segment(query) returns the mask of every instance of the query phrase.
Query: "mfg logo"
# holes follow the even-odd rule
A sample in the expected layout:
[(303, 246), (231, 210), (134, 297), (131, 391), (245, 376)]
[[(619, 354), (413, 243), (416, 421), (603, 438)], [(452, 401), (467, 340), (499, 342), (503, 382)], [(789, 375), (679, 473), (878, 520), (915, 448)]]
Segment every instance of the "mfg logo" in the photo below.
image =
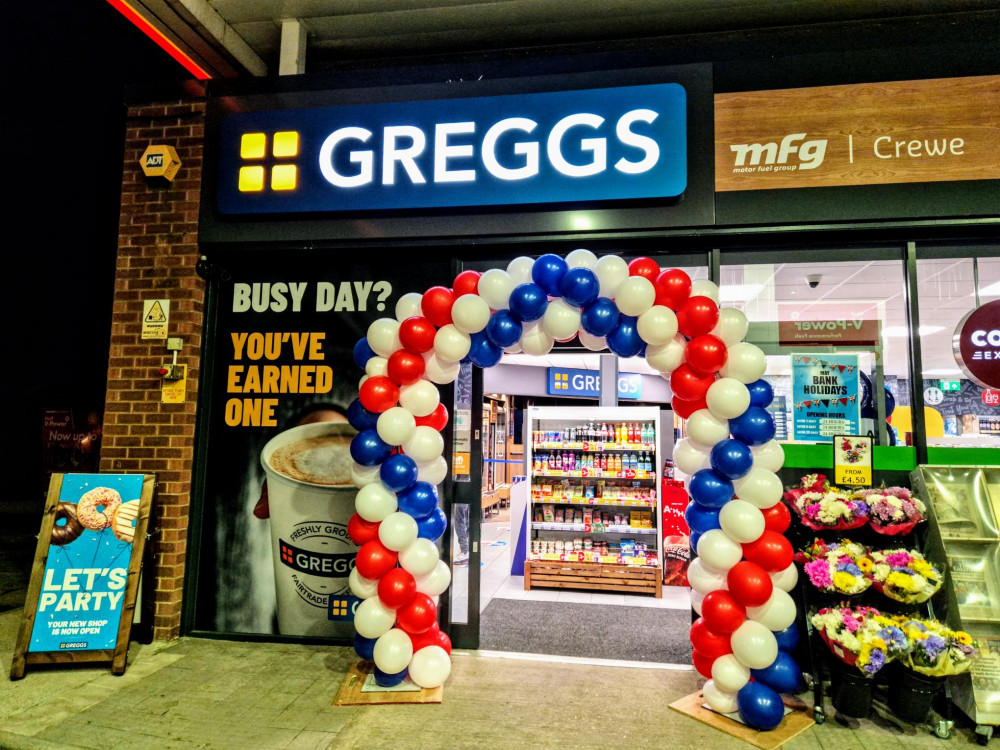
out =
[[(784, 136), (779, 142), (740, 144), (729, 146), (735, 155), (734, 164), (735, 168), (758, 167), (758, 169), (745, 169), (740, 171), (783, 171), (815, 169), (823, 163), (828, 141), (824, 139), (806, 140), (807, 133), (795, 133)], [(789, 164), (789, 160), (794, 155), (797, 159), (797, 163)]]

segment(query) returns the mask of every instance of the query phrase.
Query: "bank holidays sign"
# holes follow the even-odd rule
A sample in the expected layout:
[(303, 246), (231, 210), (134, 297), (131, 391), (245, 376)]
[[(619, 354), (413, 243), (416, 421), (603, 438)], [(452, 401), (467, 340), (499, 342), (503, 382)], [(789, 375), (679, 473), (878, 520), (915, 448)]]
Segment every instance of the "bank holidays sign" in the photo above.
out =
[(663, 84), (501, 96), (236, 113), (224, 117), (221, 130), (217, 204), (220, 213), (236, 215), (555, 203), (679, 197), (687, 185), (687, 94), (681, 84)]

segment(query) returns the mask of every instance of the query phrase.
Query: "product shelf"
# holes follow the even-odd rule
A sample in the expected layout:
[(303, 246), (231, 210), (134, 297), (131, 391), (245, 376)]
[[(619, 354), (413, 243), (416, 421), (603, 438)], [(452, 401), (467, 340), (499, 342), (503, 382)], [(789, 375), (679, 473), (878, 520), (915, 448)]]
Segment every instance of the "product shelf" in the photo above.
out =
[(640, 527), (627, 525), (604, 524), (568, 523), (542, 522), (531, 522), (531, 528), (536, 530), (557, 531), (570, 531), (599, 534), (603, 533), (618, 534), (640, 534), (655, 535), (657, 531), (655, 528)]
[(570, 443), (554, 442), (533, 443), (533, 450), (568, 450), (597, 453), (615, 451), (635, 451), (654, 452), (656, 448), (655, 444), (647, 443), (602, 443), (576, 442)]
[(656, 479), (656, 472), (650, 472), (639, 470), (625, 470), (617, 472), (595, 469), (583, 469), (566, 472), (562, 471), (544, 470), (531, 473), (534, 478), (568, 478), (601, 479), (646, 480), (652, 481)]
[(652, 508), (656, 506), (656, 499), (612, 498), (572, 497), (565, 498), (533, 497), (532, 503), (537, 504), (584, 505), (590, 505), (620, 507), (637, 507)]
[(580, 552), (576, 551), (568, 553), (529, 553), (528, 559), (535, 561), (560, 562), (574, 562), (601, 565), (625, 565), (631, 567), (642, 567), (657, 568), (655, 557), (651, 556), (645, 557), (627, 557), (608, 555), (599, 555), (595, 553), (584, 551)]

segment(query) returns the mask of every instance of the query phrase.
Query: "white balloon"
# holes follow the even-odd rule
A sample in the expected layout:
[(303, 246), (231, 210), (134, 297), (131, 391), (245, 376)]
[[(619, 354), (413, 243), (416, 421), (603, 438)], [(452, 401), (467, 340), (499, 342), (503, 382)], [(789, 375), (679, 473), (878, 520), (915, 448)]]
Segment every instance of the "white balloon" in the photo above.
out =
[(742, 341), (746, 337), (748, 329), (748, 321), (746, 315), (741, 311), (735, 308), (720, 308), (718, 321), (711, 333), (721, 339), (728, 348)]
[(378, 638), (386, 633), (394, 626), (397, 612), (385, 606), (377, 596), (373, 596), (362, 601), (358, 606), (355, 612), (354, 623), (356, 631), (365, 638)]
[(444, 448), (444, 442), (440, 433), (428, 425), (421, 425), (416, 427), (413, 437), (402, 445), (403, 452), (419, 464), (429, 463), (442, 455)]
[(578, 334), (579, 340), (584, 347), (590, 351), (598, 352), (607, 350), (607, 345), (605, 337), (594, 336), (581, 329)]
[(642, 340), (651, 346), (661, 346), (672, 342), (678, 333), (676, 315), (670, 308), (660, 305), (654, 305), (638, 316), (637, 325), (637, 330)]
[(775, 473), (759, 466), (753, 466), (748, 474), (741, 478), (734, 481), (734, 488), (738, 497), (762, 509), (771, 508), (781, 500), (784, 490), (781, 480)]
[(426, 538), (417, 538), (414, 542), (400, 552), (398, 557), (398, 561), (402, 568), (415, 577), (428, 575), (434, 570), (440, 558), (436, 545)]
[(380, 318), (371, 323), (367, 331), (367, 340), (370, 348), (377, 354), (386, 358), (401, 348), (398, 332), (400, 325), (400, 321), (390, 318)]
[(615, 291), (614, 300), (619, 309), (623, 314), (631, 316), (639, 316), (651, 309), (655, 300), (656, 292), (654, 285), (650, 280), (642, 276), (630, 276), (620, 282)]
[(469, 353), (471, 346), (471, 338), (469, 334), (460, 330), (453, 324), (447, 324), (439, 329), (435, 334), (433, 351), (441, 361), (458, 362)]
[(730, 538), (720, 529), (711, 529), (701, 535), (697, 543), (697, 555), (707, 565), (716, 570), (723, 571), (728, 571), (742, 559), (743, 553), (742, 546)]
[(447, 652), (439, 646), (431, 645), (420, 649), (414, 653), (409, 665), (409, 678), (416, 684), (422, 688), (434, 688), (443, 684), (447, 679), (451, 670), (451, 661)]
[[(759, 622), (752, 620), (747, 620), (731, 635), (731, 645), (733, 649), (733, 655), (741, 664), (750, 669), (764, 669), (773, 663), (778, 651), (777, 643), (773, 633), (768, 627)], [(713, 680), (715, 675), (713, 671)]]
[(784, 453), (783, 448), (777, 441), (773, 439), (761, 446), (751, 447), (751, 451), (753, 455), (754, 465), (773, 472), (779, 471), (784, 466)]
[(581, 248), (574, 250), (567, 254), (565, 259), (569, 269), (580, 267), (590, 269), (594, 269), (597, 262), (597, 256), (589, 250)]
[(736, 693), (749, 682), (750, 676), (749, 669), (741, 663), (733, 654), (726, 654), (719, 657), (713, 662), (711, 670), (713, 683), (721, 692)]
[(353, 568), (349, 575), (349, 585), (350, 589), (354, 595), (361, 599), (367, 599), (377, 595), (378, 580), (372, 580), (365, 578), (358, 573), (357, 568)]
[(442, 456), (440, 456), (427, 463), (418, 463), (418, 481), (425, 481), (435, 486), (441, 484), (447, 476), (448, 470), (447, 460)]
[(720, 294), (718, 285), (707, 279), (699, 279), (693, 281), (690, 296), (703, 296), (712, 299), (718, 306), (720, 299)]
[(351, 470), (351, 476), (353, 485), (359, 489), (373, 483), (380, 481), (380, 464), (370, 467), (366, 467), (352, 461)]
[(728, 537), (741, 544), (749, 543), (758, 540), (765, 530), (765, 519), (760, 509), (743, 499), (735, 499), (723, 505), (719, 517), (721, 528)]
[(424, 354), (425, 366), (424, 377), (436, 384), (447, 384), (453, 382), (457, 377), (460, 371), (460, 361), (455, 361), (445, 360), (438, 356), (436, 352), (431, 352)]
[(728, 420), (720, 419), (712, 414), (708, 409), (700, 409), (689, 416), (687, 423), (687, 434), (689, 439), (700, 445), (710, 448), (719, 442), (728, 438), (730, 434)]
[(378, 535), (381, 542), (387, 549), (398, 552), (406, 548), (417, 539), (418, 529), (416, 520), (407, 513), (399, 511), (390, 514), (379, 524)]
[(689, 596), (692, 608), (698, 615), (702, 615), (702, 605), (705, 595), (693, 589), (689, 589)]
[(360, 389), (370, 376), (366, 374), (359, 379), (358, 389), (360, 390)]
[(720, 419), (727, 420), (734, 419), (744, 413), (750, 405), (750, 394), (745, 384), (733, 378), (724, 377), (711, 384), (706, 393), (706, 403), (709, 410), (712, 414)]
[(713, 570), (705, 565), (700, 558), (696, 558), (689, 563), (687, 574), (689, 585), (696, 591), (702, 594), (707, 594), (714, 590), (727, 589), (727, 573)]
[(540, 356), (548, 353), (552, 348), (555, 342), (554, 337), (547, 333), (542, 326), (540, 321), (533, 322), (524, 324), (522, 335), (520, 343), (524, 353), (535, 356)]
[(574, 337), (580, 328), (581, 320), (581, 310), (571, 305), (562, 299), (553, 299), (548, 304), (541, 320), (542, 326), (546, 333), (554, 339), (559, 340)]
[(433, 597), (442, 594), (449, 586), (451, 579), (451, 571), (449, 565), (442, 560), (438, 560), (434, 569), (429, 574), (415, 577), (417, 591)]
[(710, 449), (699, 445), (689, 438), (681, 439), (675, 446), (673, 453), (673, 459), (678, 470), (687, 475), (692, 475), (701, 469), (710, 467)]
[(490, 317), (490, 306), (484, 299), (476, 294), (465, 294), (455, 300), (451, 312), (453, 324), (459, 331), (468, 334), (480, 332), (486, 327)]
[(593, 269), (599, 281), (599, 295), (604, 297), (613, 298), (618, 287), (628, 276), (628, 265), (620, 256), (607, 255), (599, 258)]
[(398, 509), (396, 494), (388, 489), (380, 482), (374, 482), (359, 489), (355, 501), (355, 509), (360, 516), (369, 522), (380, 522)]
[(534, 264), (534, 259), (526, 256), (519, 256), (511, 261), (508, 265), (506, 271), (513, 282), (513, 287), (523, 283), (528, 283), (532, 282), (532, 272)]
[(388, 674), (396, 674), (406, 669), (413, 655), (413, 644), (408, 634), (400, 628), (392, 628), (377, 639), (373, 649), (373, 660), (376, 667)]
[(412, 437), (416, 428), (414, 416), (411, 412), (401, 406), (397, 406), (386, 410), (378, 416), (376, 429), (380, 438), (388, 444), (396, 446), (401, 445)]
[(422, 316), (422, 294), (410, 292), (400, 297), (395, 306), (395, 316), (397, 321), (402, 322), (411, 317), (417, 317)]
[(387, 371), (387, 366), (388, 358), (377, 355), (368, 359), (365, 366), (365, 372), (369, 377), (381, 376), (385, 376)]
[(479, 280), (477, 288), (479, 296), (483, 298), (493, 310), (507, 309), (510, 294), (515, 286), (513, 279), (507, 272), (497, 269), (491, 269), (483, 273)]
[(742, 342), (729, 347), (727, 351), (727, 363), (719, 370), (721, 377), (731, 377), (745, 384), (751, 383), (761, 378), (766, 370), (766, 357), (760, 348), (747, 342)]
[(716, 685), (714, 680), (708, 680), (702, 688), (702, 693), (705, 701), (712, 710), (718, 713), (726, 714), (735, 713), (738, 709), (738, 705), (736, 693), (723, 691)]
[(436, 409), (440, 402), (440, 395), (436, 385), (429, 381), (421, 379), (412, 384), (401, 386), (399, 402), (402, 407), (410, 412), (416, 417), (424, 417), (429, 415)]
[(649, 365), (666, 377), (681, 365), (684, 361), (686, 341), (682, 335), (678, 334), (672, 340), (660, 345), (648, 345), (646, 353), (646, 360)]
[(771, 596), (766, 603), (758, 607), (747, 607), (748, 617), (764, 626), (770, 631), (780, 631), (789, 627), (796, 620), (796, 606), (790, 595), (784, 589), (777, 588), (772, 591)]
[(791, 592), (795, 587), (798, 581), (797, 565), (793, 562), (784, 570), (769, 574), (775, 587), (787, 592)]
[(520, 353), (522, 350), (520, 344), (516, 343), (511, 346), (504, 349), (504, 354), (513, 354)]

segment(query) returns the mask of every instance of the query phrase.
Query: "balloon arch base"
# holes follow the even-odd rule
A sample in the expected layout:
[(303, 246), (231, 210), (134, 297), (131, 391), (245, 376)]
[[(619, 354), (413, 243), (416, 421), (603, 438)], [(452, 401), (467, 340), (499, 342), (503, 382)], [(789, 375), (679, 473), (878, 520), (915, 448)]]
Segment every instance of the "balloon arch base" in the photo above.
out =
[(804, 704), (785, 705), (785, 715), (780, 725), (775, 729), (763, 731), (754, 728), (741, 721), (738, 712), (731, 714), (722, 714), (712, 710), (707, 706), (703, 692), (699, 690), (670, 704), (671, 709), (746, 742), (763, 750), (774, 750), (815, 724), (808, 707)]

